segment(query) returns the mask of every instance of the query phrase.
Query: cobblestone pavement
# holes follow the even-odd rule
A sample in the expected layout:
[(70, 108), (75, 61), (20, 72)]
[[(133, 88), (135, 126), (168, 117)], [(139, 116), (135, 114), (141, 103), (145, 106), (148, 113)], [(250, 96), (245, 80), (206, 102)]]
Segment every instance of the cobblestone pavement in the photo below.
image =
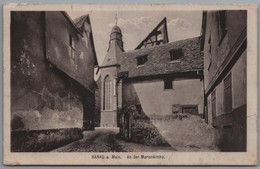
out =
[(83, 132), (84, 138), (82, 139), (69, 144), (63, 147), (53, 150), (53, 152), (145, 152), (172, 151), (176, 151), (174, 148), (170, 147), (162, 147), (146, 146), (141, 144), (137, 144), (124, 141), (117, 138), (116, 137), (117, 133), (119, 132), (119, 128), (97, 128), (93, 131), (85, 131)]

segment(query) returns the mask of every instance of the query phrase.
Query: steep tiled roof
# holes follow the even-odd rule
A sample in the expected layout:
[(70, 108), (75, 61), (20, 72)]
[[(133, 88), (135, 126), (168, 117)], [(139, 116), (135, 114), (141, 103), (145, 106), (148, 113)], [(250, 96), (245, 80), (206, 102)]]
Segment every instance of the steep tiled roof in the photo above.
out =
[[(83, 25), (86, 20), (88, 24), (89, 22), (90, 28), (91, 30), (91, 25), (90, 18), (89, 14), (87, 14), (82, 16), (81, 16), (74, 19), (73, 21), (75, 25), (76, 28), (77, 26), (77, 30), (78, 29), (82, 32), (83, 32), (83, 28), (84, 30)], [(98, 62), (96, 54), (94, 42), (92, 30), (90, 34), (90, 39), (93, 46), (93, 50), (95, 62), (95, 65), (98, 65)]]
[(83, 25), (83, 24), (85, 21), (89, 16), (88, 14), (81, 16), (74, 19), (74, 22), (77, 27), (77, 28), (81, 29)]
[[(169, 43), (147, 48), (130, 51), (122, 53), (122, 61), (121, 68), (120, 72), (128, 72), (128, 77), (135, 77), (155, 75), (169, 74), (173, 73), (182, 72), (187, 72), (192, 71), (203, 70), (203, 57), (200, 53), (200, 37), (192, 38), (174, 42)], [(182, 49), (183, 55), (179, 59), (175, 61), (171, 61), (170, 51), (176, 49)], [(147, 61), (143, 65), (137, 66), (137, 56), (143, 56), (147, 54)]]

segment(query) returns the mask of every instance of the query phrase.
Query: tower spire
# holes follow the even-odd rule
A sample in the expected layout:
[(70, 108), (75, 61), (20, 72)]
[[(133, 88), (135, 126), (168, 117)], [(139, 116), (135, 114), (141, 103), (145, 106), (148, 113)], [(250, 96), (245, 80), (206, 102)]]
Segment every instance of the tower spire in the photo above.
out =
[(115, 23), (117, 26), (118, 19), (117, 14), (116, 12), (115, 19)]

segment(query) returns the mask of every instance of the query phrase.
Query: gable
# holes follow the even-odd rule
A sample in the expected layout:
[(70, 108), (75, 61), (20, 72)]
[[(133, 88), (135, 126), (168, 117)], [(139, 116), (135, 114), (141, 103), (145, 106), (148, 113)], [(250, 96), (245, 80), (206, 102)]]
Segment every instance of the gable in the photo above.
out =
[(78, 29), (70, 19), (65, 12), (47, 11), (45, 14), (45, 18), (46, 26), (45, 24), (46, 54), (46, 59), (53, 65), (79, 83), (83, 86), (91, 91), (94, 91), (94, 66), (96, 63), (96, 57), (94, 51), (94, 45), (93, 47), (90, 38), (87, 39), (82, 38), (84, 37), (80, 30)]
[(167, 43), (169, 42), (168, 38), (167, 25), (166, 21), (166, 17), (149, 33), (148, 36), (134, 49), (144, 49), (142, 48), (150, 47)]

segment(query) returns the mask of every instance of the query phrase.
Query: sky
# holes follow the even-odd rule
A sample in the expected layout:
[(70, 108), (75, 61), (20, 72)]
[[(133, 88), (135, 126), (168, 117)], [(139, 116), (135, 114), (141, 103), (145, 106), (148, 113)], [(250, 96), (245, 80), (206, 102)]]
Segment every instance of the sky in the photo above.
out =
[(67, 11), (67, 12), (73, 20), (78, 17), (86, 14), (90, 14), (90, 20), (92, 28), (95, 48), (99, 64), (101, 65), (106, 55), (108, 47), (110, 33), (113, 27), (116, 23), (116, 15), (117, 17), (117, 25), (121, 28), (123, 36), (124, 48), (125, 51), (134, 50), (138, 45), (153, 29), (165, 16), (167, 19), (167, 25), (169, 40), (169, 42), (172, 42), (184, 39), (200, 36), (202, 17), (202, 11)]

